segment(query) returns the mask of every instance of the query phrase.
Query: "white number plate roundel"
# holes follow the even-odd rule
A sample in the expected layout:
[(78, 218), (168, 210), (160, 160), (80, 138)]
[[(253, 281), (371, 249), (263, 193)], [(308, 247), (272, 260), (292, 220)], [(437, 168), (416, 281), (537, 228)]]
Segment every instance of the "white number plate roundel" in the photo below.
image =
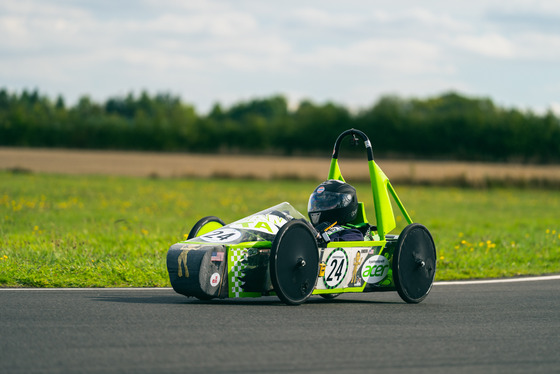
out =
[(325, 286), (329, 289), (335, 288), (342, 282), (345, 277), (347, 273), (348, 267), (348, 257), (346, 253), (343, 248), (336, 248), (328, 257), (326, 263), (324, 278)]
[(234, 229), (224, 228), (222, 229), (218, 229), (203, 235), (198, 238), (208, 242), (218, 243), (222, 243), (235, 241), (241, 237), (241, 232)]

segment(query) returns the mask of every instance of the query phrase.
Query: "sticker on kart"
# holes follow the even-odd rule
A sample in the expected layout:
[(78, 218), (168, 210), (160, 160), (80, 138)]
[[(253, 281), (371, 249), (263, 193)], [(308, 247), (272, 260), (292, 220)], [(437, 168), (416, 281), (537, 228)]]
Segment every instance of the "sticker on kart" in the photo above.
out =
[(326, 266), (323, 280), (326, 288), (331, 289), (335, 288), (341, 284), (345, 277), (347, 273), (348, 267), (348, 256), (346, 252), (343, 248), (338, 248), (330, 253), (325, 263)]
[(213, 231), (209, 233), (203, 235), (197, 238), (198, 239), (214, 243), (227, 243), (232, 242), (237, 240), (241, 237), (242, 233), (238, 230), (227, 228), (222, 228)]
[(371, 284), (375, 284), (380, 282), (387, 276), (389, 268), (389, 262), (387, 258), (383, 256), (379, 255), (374, 255), (376, 256), (369, 257), (364, 263), (362, 267), (361, 276), (367, 283)]
[(269, 234), (275, 235), (282, 226), (288, 222), (285, 218), (275, 214), (257, 214), (235, 222), (229, 225), (231, 227), (238, 228), (244, 230), (249, 230), (261, 232)]

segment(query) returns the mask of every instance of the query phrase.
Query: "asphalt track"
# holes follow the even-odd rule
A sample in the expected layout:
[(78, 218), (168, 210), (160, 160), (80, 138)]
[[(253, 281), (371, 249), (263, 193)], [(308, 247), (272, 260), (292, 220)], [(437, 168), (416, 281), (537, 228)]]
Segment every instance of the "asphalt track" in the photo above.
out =
[(560, 366), (560, 276), (510, 282), (460, 282), (436, 283), (426, 301), (416, 305), (404, 304), (395, 293), (347, 294), (330, 301), (314, 296), (306, 304), (295, 307), (285, 306), (275, 298), (214, 300), (207, 302), (186, 298), (169, 289), (49, 289), (22, 290), (0, 289), (0, 373), (344, 373), (559, 373)]

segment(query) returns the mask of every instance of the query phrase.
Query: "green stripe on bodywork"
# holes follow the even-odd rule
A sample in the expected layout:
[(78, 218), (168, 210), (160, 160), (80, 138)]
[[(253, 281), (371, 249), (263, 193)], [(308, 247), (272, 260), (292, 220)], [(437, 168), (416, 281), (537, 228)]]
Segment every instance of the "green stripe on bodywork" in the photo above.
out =
[(237, 244), (230, 245), (226, 245), (227, 247), (232, 249), (243, 248), (255, 248), (266, 249), (270, 249), (272, 243), (269, 241), (254, 241), (252, 242), (245, 242)]

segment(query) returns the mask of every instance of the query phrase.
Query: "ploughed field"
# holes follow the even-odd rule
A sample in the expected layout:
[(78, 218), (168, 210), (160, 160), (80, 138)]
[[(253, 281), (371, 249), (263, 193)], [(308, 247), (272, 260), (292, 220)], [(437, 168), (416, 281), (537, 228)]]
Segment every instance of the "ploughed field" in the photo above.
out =
[[(165, 177), (213, 177), (232, 178), (321, 180), (326, 178), (330, 162), (330, 154), (322, 158), (287, 157), (232, 155), (214, 155), (167, 153), (104, 151), (10, 148), (0, 147), (0, 170), (14, 170), (51, 173)], [(560, 186), (560, 165), (532, 165), (411, 160), (375, 160), (389, 178), (393, 184), (449, 185), (482, 187), (487, 186), (533, 186), (556, 187)], [(349, 181), (368, 181), (367, 164), (364, 159), (348, 159), (341, 157), (339, 161), (344, 177)]]

